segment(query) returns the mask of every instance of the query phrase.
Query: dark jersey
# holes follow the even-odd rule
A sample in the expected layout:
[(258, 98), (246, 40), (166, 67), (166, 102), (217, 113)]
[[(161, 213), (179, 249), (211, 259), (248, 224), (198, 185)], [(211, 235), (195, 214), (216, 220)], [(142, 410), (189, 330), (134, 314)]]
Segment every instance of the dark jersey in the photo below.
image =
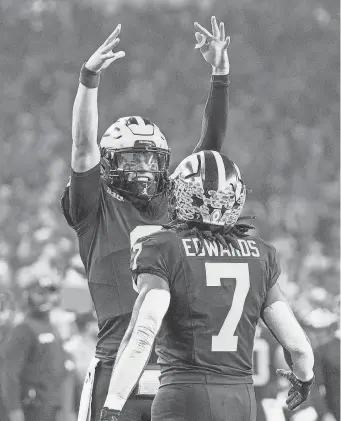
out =
[(194, 370), (206, 373), (214, 373), (226, 375), (232, 383), (252, 383), (252, 359), (255, 331), (268, 290), (276, 283), (280, 270), (274, 248), (258, 237), (249, 237), (239, 240), (240, 251), (230, 246), (225, 248), (214, 242), (204, 240), (204, 248), (197, 257), (199, 239), (187, 236), (183, 231), (163, 230), (141, 240), (133, 250), (131, 263), (135, 278), (138, 273), (153, 273), (163, 278), (169, 285), (171, 296), (170, 305), (157, 339), (156, 349), (163, 372), (173, 370)]
[(130, 320), (130, 316), (136, 296), (133, 287), (131, 274), (129, 268), (131, 242), (138, 237), (144, 236), (160, 228), (159, 224), (167, 222), (167, 202), (165, 197), (161, 197), (157, 206), (149, 207), (148, 213), (141, 213), (132, 204), (110, 188), (100, 176), (100, 164), (85, 173), (78, 173), (72, 172), (70, 184), (69, 197), (64, 197), (64, 204), (69, 222), (78, 233), (79, 249), (80, 255), (86, 271), (90, 291), (97, 315), (100, 329), (96, 352), (97, 357), (104, 359), (111, 359), (115, 358), (117, 350)]

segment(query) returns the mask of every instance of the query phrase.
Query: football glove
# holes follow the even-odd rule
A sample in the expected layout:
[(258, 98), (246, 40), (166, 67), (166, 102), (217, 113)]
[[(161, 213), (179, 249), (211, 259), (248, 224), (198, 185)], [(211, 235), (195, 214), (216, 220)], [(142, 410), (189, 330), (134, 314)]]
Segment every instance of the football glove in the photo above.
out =
[(102, 411), (101, 409), (100, 417), (99, 421), (118, 421), (119, 419), (120, 413), (121, 411), (116, 410), (105, 407), (103, 407)]
[(288, 395), (286, 402), (289, 410), (293, 410), (296, 408), (308, 399), (311, 390), (315, 382), (315, 374), (310, 381), (302, 381), (297, 378), (293, 372), (281, 369), (277, 369), (276, 373), (284, 377), (289, 380), (292, 386), (289, 390)]

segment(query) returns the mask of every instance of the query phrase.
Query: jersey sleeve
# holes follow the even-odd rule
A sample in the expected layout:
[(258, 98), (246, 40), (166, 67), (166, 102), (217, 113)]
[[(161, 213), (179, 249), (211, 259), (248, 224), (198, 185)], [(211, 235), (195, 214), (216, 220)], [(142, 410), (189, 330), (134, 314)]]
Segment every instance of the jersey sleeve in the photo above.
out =
[(268, 291), (274, 286), (278, 279), (281, 273), (281, 270), (278, 256), (275, 248), (274, 247), (269, 245), (268, 257), (267, 262), (267, 291)]
[(80, 235), (85, 232), (91, 221), (96, 215), (100, 201), (101, 185), (100, 168), (100, 164), (97, 164), (96, 166), (86, 172), (78, 173), (72, 170), (69, 182), (64, 191), (62, 196), (61, 203), (62, 211), (69, 225), (76, 230), (77, 234)]
[(136, 287), (136, 281), (139, 274), (144, 273), (154, 274), (160, 277), (166, 281), (170, 289), (177, 275), (179, 268), (179, 264), (181, 257), (179, 247), (170, 234), (171, 233), (163, 232), (145, 237), (136, 242), (131, 251), (131, 263), (130, 265), (133, 276), (134, 288)]
[(193, 152), (193, 153), (205, 150), (210, 150), (221, 151), (224, 141), (226, 137), (228, 120), (229, 96), (229, 75), (213, 75), (211, 81), (211, 85), (203, 116), (201, 136), (199, 141)]

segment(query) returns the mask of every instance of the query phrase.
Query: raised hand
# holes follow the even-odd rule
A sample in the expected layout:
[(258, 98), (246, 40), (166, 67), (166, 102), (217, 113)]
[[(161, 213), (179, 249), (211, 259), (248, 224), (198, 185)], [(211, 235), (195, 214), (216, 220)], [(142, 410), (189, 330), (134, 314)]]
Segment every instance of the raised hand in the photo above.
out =
[(98, 72), (104, 69), (110, 65), (114, 61), (125, 56), (125, 52), (123, 51), (114, 52), (112, 51), (118, 44), (120, 40), (118, 36), (121, 30), (121, 25), (119, 24), (112, 33), (106, 40), (93, 54), (85, 64), (86, 68), (94, 72)]
[(311, 390), (315, 382), (315, 376), (309, 381), (304, 382), (298, 379), (293, 372), (281, 369), (277, 369), (276, 373), (289, 380), (292, 385), (288, 393), (288, 397), (286, 401), (289, 410), (293, 410), (296, 408), (308, 399)]
[(197, 42), (195, 49), (200, 48), (201, 53), (206, 61), (212, 65), (212, 67), (218, 69), (223, 74), (229, 74), (229, 60), (228, 58), (227, 49), (230, 43), (230, 37), (225, 37), (225, 29), (223, 21), (218, 25), (217, 21), (215, 16), (212, 16), (211, 21), (212, 29), (212, 33), (211, 33), (198, 23), (195, 21), (194, 26), (199, 30), (195, 34)]

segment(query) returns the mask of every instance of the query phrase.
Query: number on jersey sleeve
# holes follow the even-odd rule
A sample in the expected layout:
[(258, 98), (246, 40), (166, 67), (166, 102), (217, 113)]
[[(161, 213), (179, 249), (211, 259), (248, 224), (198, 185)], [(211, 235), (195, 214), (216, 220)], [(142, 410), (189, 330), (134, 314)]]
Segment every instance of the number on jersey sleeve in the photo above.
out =
[[(131, 268), (134, 271), (137, 267), (137, 260), (139, 256), (142, 251), (142, 242), (136, 242), (141, 238), (152, 234), (159, 231), (162, 227), (159, 225), (145, 225), (141, 226), (137, 226), (130, 234), (130, 242), (132, 251), (134, 254), (133, 262)], [(136, 285), (132, 277), (133, 289), (138, 292)]]

